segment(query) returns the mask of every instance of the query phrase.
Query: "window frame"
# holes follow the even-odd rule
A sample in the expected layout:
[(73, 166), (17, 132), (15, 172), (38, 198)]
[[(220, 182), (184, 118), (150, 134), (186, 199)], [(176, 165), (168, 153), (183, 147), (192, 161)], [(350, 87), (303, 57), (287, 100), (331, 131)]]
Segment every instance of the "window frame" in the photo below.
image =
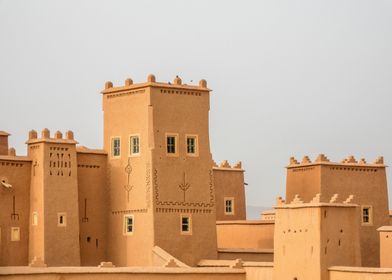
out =
[[(165, 152), (167, 156), (172, 157), (178, 157), (179, 155), (179, 147), (178, 142), (179, 134), (177, 133), (165, 133)], [(175, 153), (169, 153), (168, 150), (168, 137), (174, 137), (175, 139), (174, 150), (175, 148)]]
[[(181, 214), (180, 217), (180, 233), (183, 235), (192, 235), (192, 216), (188, 214)], [(183, 228), (183, 218), (188, 218), (188, 229), (189, 229), (188, 231), (184, 231)]]
[[(117, 159), (121, 157), (121, 137), (119, 136), (114, 136), (110, 137), (110, 152), (111, 158)], [(114, 140), (115, 140), (118, 139), (119, 141), (119, 154), (117, 155), (114, 154)]]
[[(141, 139), (140, 134), (130, 134), (129, 137), (129, 156), (132, 157), (139, 157), (141, 154)], [(134, 148), (132, 139), (137, 137), (138, 139), (138, 153), (133, 153), (133, 148)]]
[(33, 211), (32, 214), (32, 219), (31, 223), (32, 221), (32, 226), (38, 226), (38, 213), (37, 211)]
[[(361, 208), (361, 225), (364, 226), (373, 226), (373, 206), (371, 205), (362, 205)], [(364, 219), (364, 210), (367, 209), (368, 209), (368, 222), (365, 222)]]
[[(186, 155), (192, 157), (198, 157), (199, 155), (199, 142), (198, 135), (196, 134), (186, 134), (185, 137), (185, 143)], [(195, 141), (194, 147), (195, 151), (194, 153), (189, 153), (188, 150), (188, 140), (189, 138), (193, 138)]]
[[(224, 211), (225, 215), (235, 215), (235, 201), (234, 197), (224, 197)], [(230, 212), (225, 211), (227, 210), (226, 207), (226, 203), (227, 201), (231, 201), (231, 206), (230, 206), (232, 211)]]
[[(133, 214), (125, 214), (123, 217), (123, 235), (128, 236), (133, 234), (135, 230), (135, 218)], [(128, 229), (128, 218), (131, 217), (132, 219), (132, 231), (129, 232)]]
[[(20, 241), (20, 227), (11, 227), (11, 237), (10, 235), (11, 242), (16, 242)], [(14, 230), (17, 230), (17, 236), (14, 235)]]
[[(57, 213), (57, 226), (60, 227), (66, 227), (67, 225), (67, 216), (66, 212), (61, 212)], [(62, 223), (61, 221), (61, 217), (63, 217)]]

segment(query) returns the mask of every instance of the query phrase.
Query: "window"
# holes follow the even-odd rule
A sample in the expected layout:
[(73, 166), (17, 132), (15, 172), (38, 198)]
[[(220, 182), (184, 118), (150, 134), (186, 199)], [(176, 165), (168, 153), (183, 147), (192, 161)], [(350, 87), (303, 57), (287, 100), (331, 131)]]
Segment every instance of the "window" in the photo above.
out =
[(372, 225), (373, 220), (372, 213), (372, 206), (362, 206), (362, 225)]
[(191, 218), (189, 215), (181, 215), (181, 233), (184, 234), (190, 234), (192, 233), (192, 229)]
[(121, 147), (120, 137), (115, 137), (113, 138), (112, 139), (112, 156), (115, 157), (119, 157), (121, 152), (120, 146)]
[(224, 202), (225, 212), (226, 215), (234, 215), (234, 198), (230, 197), (231, 198), (224, 198)]
[(37, 226), (38, 224), (38, 214), (37, 212), (33, 212), (32, 215), (32, 224), (33, 226)]
[(188, 156), (197, 156), (198, 154), (198, 139), (196, 135), (186, 135), (186, 151)]
[(130, 155), (139, 155), (140, 153), (140, 139), (138, 135), (131, 135), (130, 138)]
[(124, 234), (127, 235), (131, 235), (133, 233), (134, 227), (134, 216), (132, 215), (125, 215), (124, 218)]
[(167, 134), (166, 137), (166, 149), (167, 155), (176, 156), (178, 155), (178, 151), (177, 142), (178, 134)]
[(60, 227), (65, 227), (66, 225), (66, 213), (58, 213), (58, 221), (57, 225)]
[(20, 228), (18, 227), (11, 227), (11, 241), (20, 241)]

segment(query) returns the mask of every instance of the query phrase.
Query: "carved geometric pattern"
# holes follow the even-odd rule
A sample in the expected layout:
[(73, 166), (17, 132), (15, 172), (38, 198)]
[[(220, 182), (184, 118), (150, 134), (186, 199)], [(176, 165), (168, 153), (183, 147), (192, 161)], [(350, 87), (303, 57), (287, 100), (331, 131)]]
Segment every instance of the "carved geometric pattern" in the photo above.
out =
[(156, 212), (169, 213), (208, 213), (208, 214), (212, 212), (212, 210), (210, 209), (189, 208), (188, 209), (178, 208), (155, 208), (156, 210)]
[(114, 98), (127, 95), (140, 93), (144, 93), (146, 91), (143, 89), (139, 90), (137, 90), (124, 92), (111, 94), (107, 95), (107, 99)]
[(158, 173), (157, 169), (154, 169), (154, 173), (153, 180), (155, 195), (155, 200), (157, 205), (168, 206), (180, 206), (201, 207), (206, 208), (213, 207), (214, 205), (214, 195), (213, 178), (213, 174), (211, 169), (209, 172), (210, 177), (209, 188), (209, 201), (207, 202), (191, 202), (169, 201), (164, 201), (160, 200), (159, 195)]
[(151, 207), (151, 174), (150, 165), (148, 162), (146, 165), (146, 207), (149, 208)]
[(134, 209), (122, 210), (112, 211), (111, 213), (114, 215), (121, 214), (138, 213), (145, 213), (149, 210), (145, 208), (141, 208), (143, 209)]
[(78, 167), (81, 168), (100, 168), (100, 167), (99, 165), (89, 164), (78, 164)]
[[(71, 157), (70, 153), (50, 152), (49, 157), (49, 174), (55, 176), (71, 176)], [(55, 147), (50, 147), (50, 150), (56, 151), (67, 151), (68, 149), (69, 148)]]
[(186, 183), (186, 176), (184, 171), (183, 176), (183, 182), (178, 186), (183, 192), (183, 199), (184, 203), (186, 199), (186, 192), (190, 187), (191, 185), (188, 183)]
[(20, 163), (11, 162), (7, 161), (0, 161), (0, 163), (2, 166), (6, 166), (19, 167), (23, 167), (24, 164)]
[(130, 158), (128, 158), (128, 163), (126, 167), (125, 166), (125, 171), (127, 174), (127, 183), (124, 187), (125, 191), (126, 189), (127, 195), (127, 200), (129, 203), (129, 193), (132, 189), (133, 187), (134, 186), (130, 185), (130, 175), (132, 171), (131, 163), (130, 162)]
[(201, 96), (201, 93), (198, 92), (177, 90), (165, 90), (161, 89), (160, 92), (162, 93), (175, 94), (186, 95)]

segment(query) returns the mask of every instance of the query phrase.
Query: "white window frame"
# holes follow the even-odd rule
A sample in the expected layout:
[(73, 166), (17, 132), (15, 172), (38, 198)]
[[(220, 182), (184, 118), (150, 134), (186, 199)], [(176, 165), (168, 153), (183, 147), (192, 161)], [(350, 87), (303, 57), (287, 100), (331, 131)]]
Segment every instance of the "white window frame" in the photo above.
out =
[[(59, 212), (57, 215), (57, 226), (60, 227), (66, 227), (67, 225), (67, 214), (64, 212)], [(62, 216), (62, 220), (61, 222), (61, 218)]]
[[(140, 134), (132, 134), (130, 135), (129, 136), (129, 156), (133, 157), (137, 157), (140, 156), (141, 146), (141, 141)], [(133, 139), (136, 138), (137, 136), (138, 142), (138, 152), (136, 153), (133, 152), (134, 148), (134, 146)]]
[[(362, 205), (361, 208), (361, 225), (366, 226), (372, 226), (373, 224), (373, 206), (369, 205)], [(368, 222), (365, 222), (364, 219), (364, 209), (368, 209)]]
[[(11, 227), (11, 241), (14, 242), (20, 241), (20, 227)], [(15, 234), (16, 232), (16, 236)]]
[[(111, 139), (110, 141), (110, 145), (111, 149), (110, 147), (111, 158), (120, 158), (121, 156), (121, 137), (119, 136), (114, 136), (109, 139)], [(114, 147), (114, 141), (118, 139), (119, 141), (119, 154), (117, 155), (115, 155), (114, 150), (115, 152)]]
[(38, 212), (34, 211), (32, 214), (32, 226), (38, 226)]
[[(235, 204), (234, 197), (224, 197), (224, 211), (225, 215), (235, 215)], [(226, 205), (227, 201), (231, 201), (231, 212), (228, 212), (227, 209)]]
[[(183, 214), (181, 215), (180, 216), (180, 231), (182, 235), (192, 235), (192, 216), (187, 214)], [(188, 229), (189, 229), (188, 231), (184, 231), (183, 228), (183, 218), (188, 218)]]
[[(186, 155), (189, 156), (194, 157), (198, 157), (199, 155), (199, 144), (198, 135), (194, 134), (186, 134), (185, 137), (185, 143)], [(193, 138), (195, 142), (194, 145), (194, 153), (189, 153), (188, 150), (188, 140), (189, 138)]]
[[(179, 134), (177, 133), (165, 133), (165, 151), (167, 156), (172, 157), (178, 157), (179, 155), (179, 151), (178, 142)], [(175, 149), (175, 153), (169, 153), (168, 150), (168, 137), (174, 137), (175, 139), (175, 143), (174, 147)]]
[[(133, 235), (133, 234), (135, 230), (135, 219), (134, 215), (130, 214), (127, 214), (123, 216), (123, 235)], [(132, 218), (132, 231), (128, 232), (128, 218)]]

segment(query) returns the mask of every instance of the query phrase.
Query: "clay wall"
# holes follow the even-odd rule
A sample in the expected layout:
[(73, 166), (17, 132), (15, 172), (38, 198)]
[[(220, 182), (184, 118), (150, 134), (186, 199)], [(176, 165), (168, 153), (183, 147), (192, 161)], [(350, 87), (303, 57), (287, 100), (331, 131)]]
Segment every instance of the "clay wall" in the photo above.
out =
[[(291, 201), (297, 193), (303, 200), (308, 201), (315, 195), (320, 192), (328, 198), (338, 193), (341, 197), (346, 197), (353, 193), (355, 200), (360, 206), (371, 206), (371, 222), (367, 224), (362, 224), (360, 228), (362, 264), (364, 266), (379, 266), (379, 240), (377, 228), (389, 224), (388, 208), (389, 210), (385, 166), (382, 158), (378, 158), (373, 164), (369, 164), (363, 159), (358, 162), (351, 156), (340, 163), (332, 163), (323, 155), (319, 155), (317, 159), (313, 162), (305, 158), (300, 164), (293, 159), (287, 170), (286, 200)], [(360, 222), (362, 218), (362, 213), (360, 210), (357, 218)]]
[[(244, 183), (244, 170), (242, 169), (241, 162), (239, 162), (232, 167), (231, 167), (227, 161), (223, 161), (219, 166), (215, 165), (213, 169), (215, 191), (216, 203), (216, 213), (218, 221), (231, 220), (245, 220), (246, 218), (245, 186)], [(232, 213), (228, 213), (224, 210), (226, 210), (225, 199), (231, 199), (233, 206)]]
[(379, 233), (380, 243), (380, 267), (385, 268), (392, 268), (392, 253), (391, 255), (392, 249), (392, 226), (384, 226), (378, 229)]
[[(118, 266), (137, 265), (152, 265), (151, 250), (153, 246), (154, 232), (152, 214), (152, 191), (151, 150), (154, 146), (150, 135), (151, 123), (149, 123), (150, 114), (150, 88), (134, 86), (119, 88), (111, 88), (107, 82), (107, 87), (103, 94), (104, 128), (104, 150), (108, 154), (107, 171), (109, 191), (108, 218), (108, 259)], [(138, 135), (140, 140), (140, 151), (138, 155), (130, 155), (130, 135)], [(115, 136), (120, 138), (120, 156), (114, 156), (112, 150), (112, 140)], [(133, 215), (133, 232), (128, 234), (125, 231), (125, 215)]]
[(79, 148), (77, 152), (78, 178), (79, 215), (80, 227), (80, 242), (81, 266), (97, 266), (101, 262), (107, 260), (107, 234), (108, 204), (107, 171), (106, 167), (107, 161), (107, 155), (101, 151)]
[(217, 231), (217, 242), (218, 248), (241, 248), (264, 249), (273, 249), (274, 229), (274, 221), (259, 221), (257, 220), (253, 221), (247, 220), (242, 221), (219, 221), (216, 223)]
[(8, 140), (9, 134), (3, 131), (0, 131), (0, 155), (8, 155), (8, 148), (9, 150), (8, 144)]
[(328, 279), (328, 273), (327, 268), (332, 265), (347, 265), (360, 266), (360, 254), (358, 230), (359, 226), (359, 221), (355, 218), (358, 214), (359, 209), (356, 205), (341, 203), (320, 203), (319, 198), (316, 197), (313, 202), (304, 204), (297, 196), (291, 204), (283, 204), (276, 206), (276, 212), (274, 246), (274, 279)]
[[(30, 188), (31, 162), (27, 157), (0, 156), (0, 243), (0, 266), (19, 266), (28, 264), (28, 253), (30, 214), (29, 208), (30, 200)], [(11, 233), (13, 228), (19, 228), (19, 240), (12, 241)], [(7, 184), (6, 186), (13, 186), (7, 189), (2, 183)]]
[[(212, 159), (210, 150), (208, 125), (209, 109), (209, 90), (196, 87), (184, 87), (180, 86), (168, 87), (158, 85), (151, 89), (151, 103), (152, 107), (154, 147), (152, 160), (154, 176), (153, 180), (155, 212), (154, 216), (155, 238), (154, 243), (188, 265), (195, 265), (200, 259), (207, 258), (213, 259), (217, 258), (216, 243), (216, 231), (215, 194), (212, 169)], [(167, 134), (176, 135), (178, 142), (178, 153), (169, 156), (166, 151), (166, 138)], [(197, 150), (195, 155), (188, 155), (186, 148), (186, 135), (193, 135), (197, 137)], [(184, 214), (191, 218), (191, 230), (187, 233), (181, 233), (181, 218)]]
[(271, 249), (267, 250), (259, 249), (218, 249), (218, 259), (221, 260), (233, 260), (240, 259), (243, 261), (264, 262), (273, 262), (273, 250)]
[(388, 280), (392, 278), (392, 269), (382, 268), (355, 267), (345, 267), (335, 266), (329, 268), (329, 280), (370, 280), (368, 279), (375, 280)]

